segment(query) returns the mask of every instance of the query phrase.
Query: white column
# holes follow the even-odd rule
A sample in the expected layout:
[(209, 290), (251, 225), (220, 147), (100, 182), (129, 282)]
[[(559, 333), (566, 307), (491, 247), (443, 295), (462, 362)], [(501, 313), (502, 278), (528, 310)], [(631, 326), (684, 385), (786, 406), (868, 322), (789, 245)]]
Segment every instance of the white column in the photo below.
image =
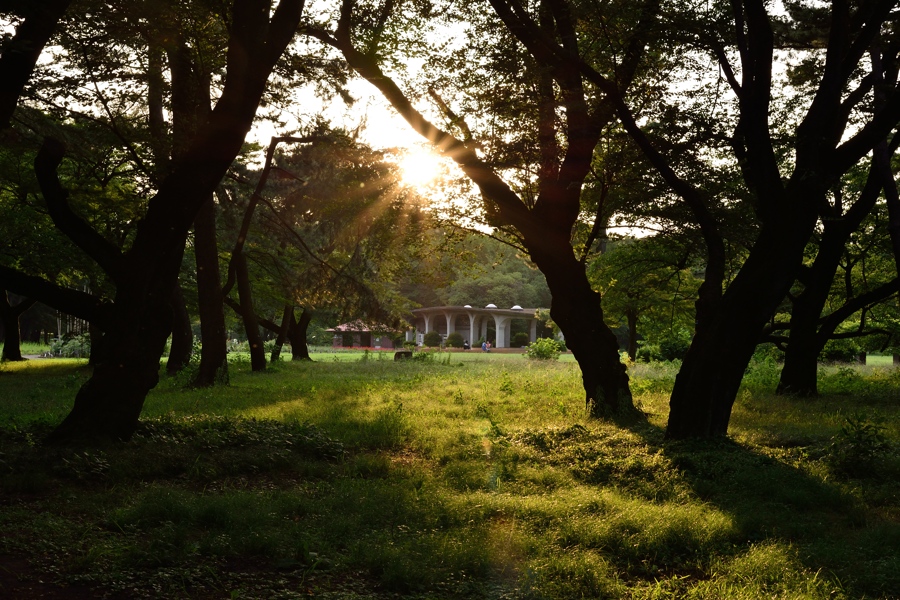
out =
[(477, 340), (476, 335), (476, 331), (475, 327), (476, 323), (476, 317), (473, 313), (468, 313), (469, 321), (470, 324), (469, 329), (469, 339), (470, 345), (474, 346)]
[(447, 327), (447, 336), (455, 331), (455, 326), (456, 314), (445, 314)]
[(505, 348), (509, 347), (509, 331), (510, 317), (492, 315), (495, 321), (496, 335), (496, 340), (495, 347), (500, 348)]
[(423, 315), (425, 326), (424, 332), (422, 333), (427, 333), (432, 329), (430, 328), (431, 322), (431, 315), (427, 314)]
[(537, 329), (538, 319), (532, 319), (530, 326), (530, 342), (532, 343), (536, 341), (537, 337)]

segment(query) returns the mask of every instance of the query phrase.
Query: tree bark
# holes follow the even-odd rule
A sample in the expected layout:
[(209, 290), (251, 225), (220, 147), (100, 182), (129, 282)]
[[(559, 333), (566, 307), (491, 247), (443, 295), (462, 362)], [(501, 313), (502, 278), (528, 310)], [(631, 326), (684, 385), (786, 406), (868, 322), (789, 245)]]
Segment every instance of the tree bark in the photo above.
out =
[(11, 306), (7, 290), (2, 290), (0, 297), (0, 320), (3, 326), (4, 338), (2, 353), (2, 361), (21, 361), (26, 360), (21, 353), (21, 338), (19, 318), (37, 302), (33, 299), (24, 299), (15, 306)]
[[(172, 314), (171, 291), (178, 278), (188, 232), (202, 204), (213, 192), (240, 150), (251, 125), (271, 71), (295, 33), (303, 10), (303, 0), (281, 0), (272, 15), (269, 2), (264, 0), (235, 0), (232, 9), (225, 85), (214, 110), (161, 185), (138, 229), (133, 243), (116, 271), (116, 292), (107, 335), (108, 344), (91, 377), (78, 392), (72, 412), (48, 438), (48, 442), (64, 442), (77, 439), (92, 443), (105, 439), (129, 439), (134, 433), (147, 394), (158, 382), (160, 357), (171, 329)], [(42, 192), (53, 194), (61, 187), (55, 174), (62, 157), (62, 149), (37, 157), (36, 168)]]
[(193, 347), (193, 335), (190, 318), (180, 284), (176, 284), (172, 293), (173, 320), (172, 339), (166, 369), (168, 375), (173, 376), (182, 370), (190, 363)]
[(216, 205), (211, 194), (201, 207), (194, 222), (194, 247), (197, 275), (198, 301), (202, 344), (199, 368), (192, 383), (195, 387), (209, 387), (219, 383), (228, 383), (227, 337), (216, 234)]
[(632, 361), (636, 361), (637, 341), (637, 331), (638, 315), (636, 311), (630, 308), (626, 313), (628, 332), (628, 345), (627, 352), (629, 357)]
[(242, 252), (235, 256), (235, 273), (240, 300), (239, 307), (250, 351), (252, 371), (264, 371), (266, 367), (266, 361), (263, 341), (260, 334), (258, 320), (253, 306), (252, 293), (246, 257)]
[(700, 344), (695, 337), (678, 373), (670, 400), (670, 412), (666, 434), (671, 439), (694, 437), (714, 437), (726, 435), (734, 402), (747, 365), (755, 349), (764, 326), (787, 292), (795, 279), (803, 257), (803, 251), (815, 221), (815, 213), (811, 211), (807, 215), (800, 214), (793, 220), (776, 221), (776, 226), (765, 224), (745, 263), (724, 294), (714, 320), (710, 322), (706, 336)]
[(281, 324), (277, 331), (277, 335), (270, 358), (270, 362), (275, 363), (279, 361), (282, 349), (284, 344), (287, 340), (288, 331), (290, 327), (293, 314), (293, 306), (288, 304), (284, 308)]
[(290, 340), (292, 349), (292, 361), (307, 360), (311, 360), (308, 349), (307, 342), (307, 337), (308, 327), (312, 318), (312, 311), (305, 309), (301, 313), (299, 321), (295, 319), (295, 315), (292, 309), (290, 319), (290, 326), (288, 330), (288, 339)]
[(619, 359), (618, 341), (603, 319), (600, 295), (591, 288), (584, 267), (577, 259), (571, 246), (560, 237), (555, 244), (546, 237), (536, 241), (527, 236), (525, 241), (532, 259), (544, 275), (551, 293), (551, 317), (563, 333), (567, 347), (571, 350), (581, 370), (586, 404), (592, 416), (604, 418), (633, 417), (636, 413), (629, 388), (625, 365)]
[(3, 84), (0, 88), (0, 130), (9, 127), (11, 118), (23, 89), (30, 78), (39, 57), (72, 0), (44, 0), (35, 3), (26, 10), (25, 18), (17, 28), (14, 36), (6, 45), (0, 58), (0, 80)]

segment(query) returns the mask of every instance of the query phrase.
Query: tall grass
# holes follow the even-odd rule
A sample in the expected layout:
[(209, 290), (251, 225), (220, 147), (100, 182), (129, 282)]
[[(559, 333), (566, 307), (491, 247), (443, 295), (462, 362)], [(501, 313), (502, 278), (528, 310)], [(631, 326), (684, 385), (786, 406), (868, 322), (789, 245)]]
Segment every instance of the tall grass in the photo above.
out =
[[(731, 439), (712, 442), (667, 442), (662, 434), (676, 365), (635, 365), (630, 368), (635, 399), (649, 419), (629, 429), (587, 418), (576, 364), (532, 362), (519, 355), (451, 353), (426, 361), (399, 361), (348, 352), (311, 363), (284, 362), (256, 375), (243, 360), (233, 364), (231, 386), (204, 390), (186, 389), (185, 378), (165, 378), (147, 398), (142, 429), (129, 444), (86, 450), (42, 447), (40, 437), (69, 410), (76, 388), (88, 377), (82, 362), (53, 360), (3, 365), (0, 380), (0, 483), (7, 502), (0, 504), (0, 553), (30, 558), (34, 577), (135, 597), (534, 598), (891, 598), (900, 587), (900, 469), (895, 372), (891, 367), (822, 368), (823, 398), (798, 400), (770, 394), (778, 367), (768, 363), (752, 366), (735, 407)], [(872, 455), (869, 470), (845, 469), (848, 458)]]

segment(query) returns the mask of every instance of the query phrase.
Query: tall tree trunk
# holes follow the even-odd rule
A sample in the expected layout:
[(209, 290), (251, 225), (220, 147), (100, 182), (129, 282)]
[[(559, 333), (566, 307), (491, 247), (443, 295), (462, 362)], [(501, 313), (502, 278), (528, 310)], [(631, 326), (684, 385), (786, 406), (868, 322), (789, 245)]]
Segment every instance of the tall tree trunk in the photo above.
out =
[[(232, 7), (225, 85), (211, 115), (160, 186), (139, 226), (133, 242), (126, 255), (110, 253), (100, 236), (84, 234), (84, 224), (78, 224), (79, 242), (104, 267), (117, 284), (115, 298), (109, 314), (108, 342), (91, 378), (79, 389), (72, 411), (48, 438), (51, 443), (79, 439), (94, 443), (103, 439), (129, 439), (135, 432), (147, 393), (158, 383), (160, 359), (172, 326), (171, 290), (177, 282), (189, 230), (203, 202), (212, 194), (243, 145), (274, 65), (295, 35), (303, 10), (303, 0), (280, 0), (273, 14), (270, 2), (262, 0), (235, 0)], [(66, 195), (55, 172), (63, 157), (61, 144), (45, 144), (35, 161), (35, 169), (43, 194), (63, 203)]]
[(703, 338), (695, 337), (678, 373), (670, 400), (670, 412), (666, 435), (672, 439), (722, 436), (726, 435), (733, 405), (746, 368), (759, 341), (763, 328), (793, 283), (800, 266), (805, 245), (812, 231), (816, 214), (812, 213), (774, 221), (775, 225), (764, 225), (759, 236), (742, 268), (723, 296), (716, 315)]
[(200, 364), (192, 384), (197, 387), (209, 387), (219, 383), (228, 383), (227, 337), (216, 234), (216, 205), (211, 194), (201, 207), (194, 222), (194, 248), (197, 272), (198, 299), (202, 345), (201, 350)]
[(251, 356), (251, 367), (253, 372), (266, 370), (266, 362), (263, 342), (259, 329), (259, 324), (253, 306), (252, 293), (246, 257), (242, 252), (235, 256), (235, 261), (237, 285), (240, 298), (240, 312), (245, 329)]
[(630, 308), (626, 313), (628, 332), (628, 343), (627, 352), (629, 357), (632, 361), (636, 361), (637, 341), (637, 330), (638, 316), (636, 311)]
[(293, 308), (290, 315), (290, 326), (288, 330), (288, 339), (290, 340), (292, 349), (292, 361), (305, 360), (311, 360), (308, 349), (307, 342), (307, 337), (308, 327), (312, 317), (312, 311), (305, 309), (301, 313), (299, 321), (295, 319)]
[(284, 308), (281, 324), (278, 330), (277, 335), (270, 358), (270, 362), (275, 363), (279, 361), (282, 349), (285, 342), (287, 341), (288, 331), (290, 327), (293, 314), (293, 306), (287, 303)]
[(19, 319), (23, 313), (37, 302), (33, 299), (26, 299), (20, 302), (15, 307), (10, 304), (7, 290), (2, 290), (0, 297), (0, 320), (3, 326), (4, 338), (2, 357), (2, 361), (21, 361), (25, 360), (21, 353), (21, 339)]
[(176, 374), (182, 370), (190, 363), (193, 347), (193, 335), (190, 318), (180, 284), (176, 284), (172, 292), (173, 319), (172, 340), (166, 367), (167, 374), (171, 376)]
[(819, 320), (828, 298), (845, 243), (855, 225), (851, 227), (844, 223), (826, 223), (816, 258), (808, 273), (803, 277), (804, 289), (794, 300), (790, 322), (790, 335), (785, 354), (785, 358), (776, 393), (800, 396), (817, 396), (817, 384), (818, 357), (825, 343), (818, 340)]
[(97, 364), (99, 357), (103, 356), (105, 339), (103, 330), (92, 322), (88, 322), (88, 332), (90, 344), (90, 354), (88, 360), (88, 366), (93, 367)]
[(577, 260), (571, 247), (561, 239), (556, 244), (546, 238), (528, 246), (530, 256), (545, 276), (552, 297), (550, 315), (564, 335), (567, 347), (571, 350), (581, 370), (586, 404), (594, 417), (631, 417), (637, 414), (629, 388), (625, 365), (620, 362), (618, 341), (603, 319), (600, 295), (591, 288), (583, 265)]
[(78, 391), (72, 411), (48, 437), (50, 443), (74, 440), (129, 439), (134, 433), (147, 393), (158, 383), (161, 356), (170, 333), (172, 321), (171, 290), (176, 281), (182, 253), (174, 250), (161, 257), (169, 264), (169, 269), (134, 269), (122, 279), (118, 287), (111, 317), (111, 325), (104, 337), (105, 341), (102, 348), (93, 352), (96, 362), (92, 376)]

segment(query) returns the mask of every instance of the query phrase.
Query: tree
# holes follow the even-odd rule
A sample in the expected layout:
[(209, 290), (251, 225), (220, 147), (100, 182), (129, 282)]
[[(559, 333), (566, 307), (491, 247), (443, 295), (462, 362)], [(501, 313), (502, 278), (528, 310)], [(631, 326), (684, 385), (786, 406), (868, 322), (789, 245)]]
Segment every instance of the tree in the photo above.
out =
[[(865, 327), (866, 318), (862, 318), (856, 331), (836, 333), (841, 324), (854, 315), (897, 293), (897, 271), (892, 258), (887, 268), (877, 260), (878, 256), (891, 256), (890, 250), (878, 252), (878, 242), (887, 239), (887, 228), (878, 226), (876, 216), (884, 217), (883, 212), (874, 209), (883, 184), (874, 160), (856, 199), (845, 208), (847, 191), (844, 184), (834, 190), (828, 218), (822, 218), (821, 234), (816, 234), (816, 252), (814, 261), (800, 270), (799, 279), (802, 289), (791, 294), (791, 311), (789, 323), (783, 325), (776, 322), (766, 330), (774, 332), (789, 331), (789, 336), (786, 341), (784, 363), (776, 393), (803, 396), (817, 396), (817, 363), (826, 343), (837, 336), (864, 335), (874, 333)], [(892, 145), (900, 144), (900, 136), (892, 140)], [(844, 277), (836, 278), (842, 269)]]
[[(529, 126), (512, 131), (517, 141), (527, 145), (529, 153), (516, 159), (515, 144), (502, 144), (502, 135), (492, 147), (492, 138), (474, 139), (472, 125), (447, 106), (443, 111), (449, 127), (442, 130), (415, 108), (408, 95), (383, 70), (377, 58), (387, 51), (385, 31), (399, 15), (392, 14), (391, 5), (358, 7), (352, 0), (344, 0), (336, 30), (312, 29), (312, 34), (341, 51), (349, 66), (375, 86), (408, 123), (445, 155), (453, 159), (480, 191), (491, 226), (505, 228), (521, 245), (546, 278), (552, 297), (551, 312), (581, 368), (586, 400), (595, 415), (634, 415), (625, 367), (619, 361), (617, 340), (604, 322), (599, 295), (591, 289), (583, 266), (574, 253), (571, 233), (581, 211), (581, 194), (602, 130), (613, 118), (612, 96), (589, 92), (580, 70), (581, 39), (578, 28), (587, 22), (575, 7), (564, 2), (543, 2), (534, 10), (541, 15), (537, 22), (520, 5), (499, 0), (490, 3), (513, 36), (496, 33), (497, 20), (479, 20), (471, 34), (476, 46), (486, 38), (504, 48), (487, 56), (498, 58), (491, 77), (502, 72), (509, 94), (496, 94), (497, 79), (483, 87), (502, 101), (510, 99), (520, 102), (491, 115)], [(616, 94), (623, 94), (634, 79), (659, 3), (650, 2), (620, 4), (598, 16), (626, 33), (613, 41), (607, 55), (585, 41), (585, 53), (616, 75)], [(526, 178), (519, 187), (503, 179), (508, 158), (532, 167), (534, 184)], [(469, 18), (480, 19), (484, 13), (469, 11)], [(558, 43), (566, 49), (565, 57), (554, 50)], [(483, 68), (482, 63), (473, 63), (472, 74)], [(494, 152), (498, 161), (481, 158)], [(621, 51), (622, 62), (615, 61), (616, 51)], [(449, 126), (459, 132), (458, 137), (450, 133)]]
[[(51, 435), (51, 440), (114, 438), (127, 440), (133, 433), (147, 393), (158, 381), (159, 359), (172, 326), (171, 292), (177, 280), (187, 235), (199, 207), (212, 193), (241, 148), (272, 69), (296, 31), (304, 5), (301, 0), (282, 0), (271, 14), (269, 3), (261, 0), (236, 0), (230, 10), (231, 27), (228, 44), (226, 78), (219, 100), (202, 127), (193, 135), (185, 153), (175, 160), (169, 173), (162, 179), (130, 246), (124, 253), (103, 238), (68, 207), (66, 191), (56, 173), (65, 155), (64, 144), (48, 137), (35, 159), (35, 170), (44, 197), (58, 227), (101, 266), (116, 286), (114, 302), (105, 308), (106, 318), (97, 320), (105, 329), (104, 354), (97, 361), (92, 376), (77, 393), (73, 410)], [(40, 288), (41, 283), (5, 270), (2, 284), (12, 290), (27, 287)]]
[[(642, 320), (648, 329), (655, 333), (654, 338), (659, 338), (663, 332), (671, 332), (690, 315), (691, 300), (695, 297), (698, 283), (689, 266), (694, 261), (690, 251), (661, 236), (617, 241), (607, 253), (601, 255), (589, 265), (589, 275), (592, 282), (600, 289), (607, 316), (624, 318), (628, 331), (627, 353), (632, 360), (636, 360), (639, 332), (638, 325)], [(688, 329), (693, 326), (692, 317), (686, 320)]]
[(4, 290), (0, 296), (0, 322), (3, 326), (4, 338), (2, 356), (2, 361), (24, 361), (20, 348), (21, 340), (19, 325), (19, 319), (21, 315), (35, 304), (36, 300), (25, 298), (13, 305), (9, 301), (9, 294)]
[[(232, 258), (244, 253), (249, 268), (246, 287), (251, 279), (260, 284), (254, 296), (262, 300), (253, 308), (254, 315), (281, 313), (281, 325), (275, 324), (275, 318), (257, 318), (259, 323), (283, 339), (290, 339), (296, 358), (309, 359), (306, 349), (306, 331), (314, 311), (325, 311), (343, 320), (366, 317), (384, 325), (395, 326), (410, 305), (399, 294), (393, 282), (399, 274), (409, 270), (409, 263), (419, 252), (421, 231), (427, 222), (417, 205), (418, 199), (411, 189), (401, 185), (396, 164), (385, 159), (385, 153), (373, 150), (343, 131), (334, 129), (324, 123), (316, 123), (308, 135), (273, 138), (256, 190), (246, 201), (240, 200), (243, 217)], [(241, 305), (247, 296), (242, 289), (239, 303), (232, 300), (228, 303), (243, 315), (250, 307)], [(299, 320), (293, 315), (296, 306), (303, 307)], [(240, 284), (241, 278), (236, 270), (235, 278)], [(242, 195), (235, 189), (234, 198)]]

